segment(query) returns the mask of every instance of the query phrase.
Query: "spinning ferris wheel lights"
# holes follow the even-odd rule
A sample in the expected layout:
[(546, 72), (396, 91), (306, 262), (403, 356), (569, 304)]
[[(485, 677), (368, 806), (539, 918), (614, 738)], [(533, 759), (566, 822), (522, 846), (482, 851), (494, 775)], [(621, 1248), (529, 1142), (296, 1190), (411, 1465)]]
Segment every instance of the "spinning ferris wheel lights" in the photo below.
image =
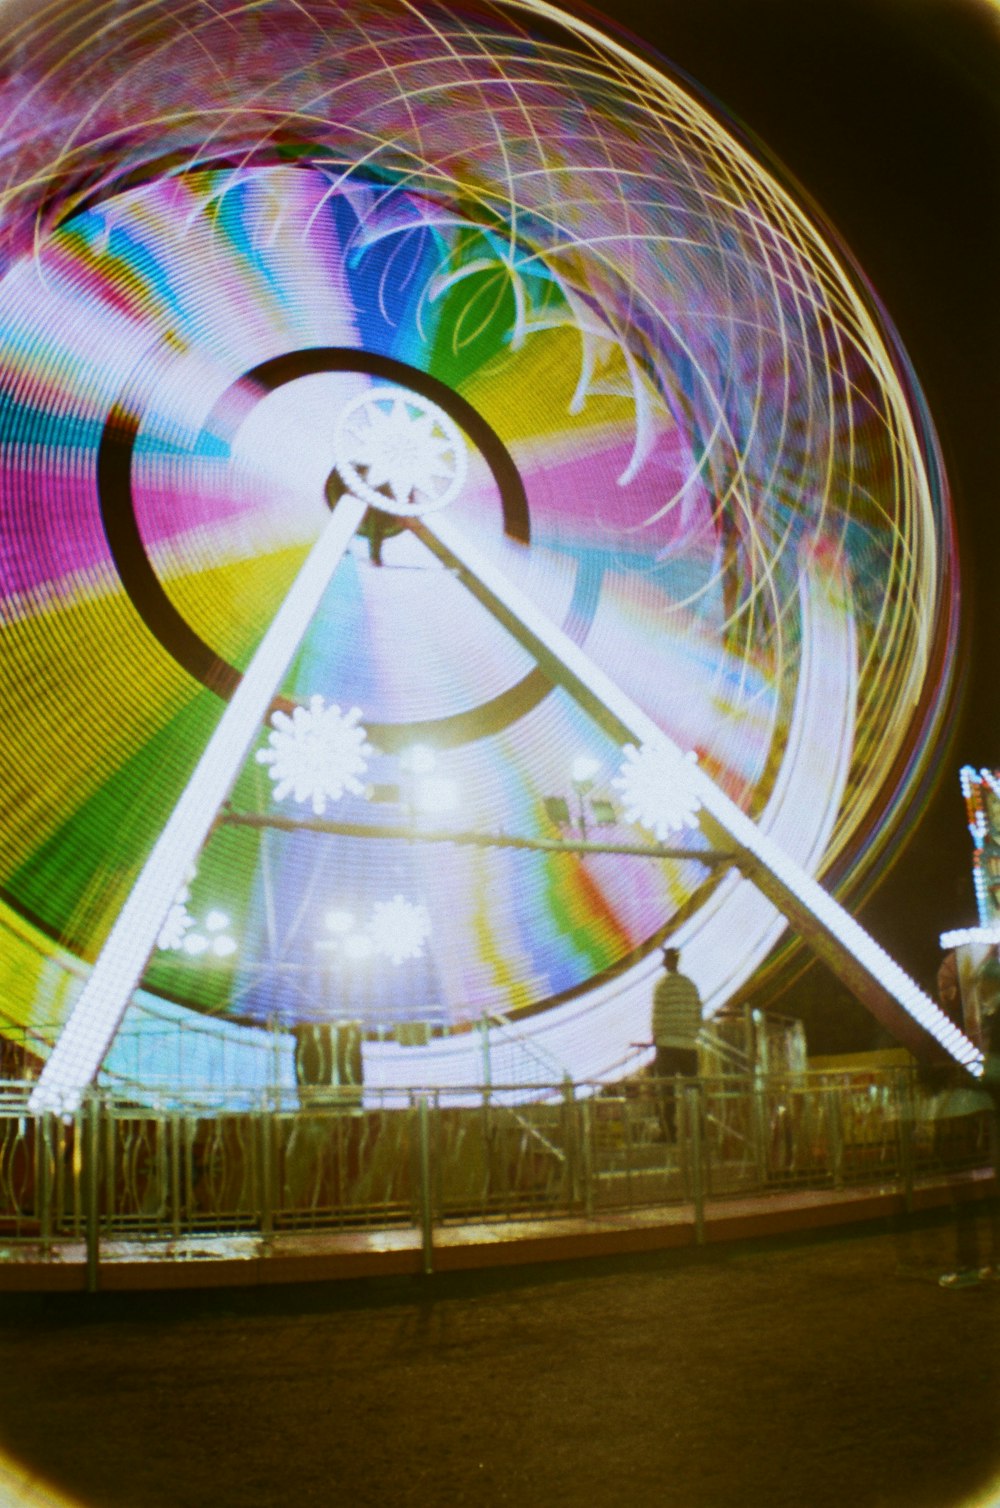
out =
[[(0, 926), (14, 1016), (52, 1035), (51, 1001), (68, 1000), (95, 957), (108, 996), (128, 991), (133, 965), (108, 974), (102, 949), (219, 722), (221, 702), (252, 671), (261, 631), (292, 590), (329, 505), (369, 510), (293, 656), (279, 695), (309, 715), (311, 696), (365, 717), (368, 799), (300, 769), (276, 807), (276, 766), (252, 757), (277, 729), (257, 727), (204, 852), (206, 890), (240, 914), (240, 959), (203, 969), (175, 948), (153, 949), (134, 1010), (166, 1001), (205, 1037), (223, 1028), (254, 1053), (253, 1026), (277, 1015), (293, 1023), (314, 965), (310, 897), (347, 895), (359, 918), (394, 893), (425, 900), (435, 928), (418, 963), (367, 994), (368, 1027), (377, 1028), (420, 997), (455, 1032), (411, 1058), (384, 1056), (385, 1080), (469, 1084), (480, 1070), (462, 1030), (484, 1010), (516, 1019), (579, 1079), (618, 1074), (626, 1044), (643, 1033), (656, 944), (674, 926), (712, 1014), (763, 965), (791, 917), (808, 933), (813, 895), (802, 876), (859, 875), (884, 851), (907, 792), (917, 790), (942, 722), (956, 620), (953, 529), (935, 440), (894, 333), (864, 281), (791, 190), (655, 61), (533, 1), (476, 8), (274, 0), (169, 7), (153, 48), (128, 7), (103, 31), (76, 29), (73, 67), (40, 35), (8, 72), (31, 76), (4, 126), (5, 198), (0, 238), (0, 589), (6, 768), (23, 771), (24, 799), (0, 812)], [(689, 842), (650, 840), (677, 820), (676, 803), (652, 779), (627, 807), (651, 838), (569, 843), (543, 791), (577, 796), (583, 822), (616, 824), (638, 769), (623, 748), (697, 750)], [(461, 796), (462, 834), (415, 818), (430, 792), (421, 781), (451, 780)], [(738, 817), (715, 803), (720, 791), (767, 842), (730, 841)], [(824, 912), (821, 934), (884, 965)], [(435, 749), (441, 769), (407, 770), (401, 750)], [(278, 112), (294, 145), (289, 156), (259, 124)], [(575, 750), (599, 760), (600, 776), (565, 774)], [(60, 687), (58, 706), (32, 695), (41, 667)], [(76, 1061), (75, 1075), (99, 1060), (102, 1025)], [(241, 65), (221, 74), (209, 61), (236, 46)], [(172, 896), (166, 874), (154, 903), (163, 924)], [(463, 154), (454, 155), (454, 121), (463, 121)]]
[(327, 930), (335, 937), (345, 936), (352, 931), (355, 925), (355, 918), (353, 912), (340, 908), (335, 908), (328, 911), (324, 918), (324, 923)]
[(403, 750), (400, 756), (400, 766), (407, 773), (416, 776), (424, 776), (432, 774), (437, 769), (437, 760), (435, 752), (430, 746), (421, 744), (414, 744)]

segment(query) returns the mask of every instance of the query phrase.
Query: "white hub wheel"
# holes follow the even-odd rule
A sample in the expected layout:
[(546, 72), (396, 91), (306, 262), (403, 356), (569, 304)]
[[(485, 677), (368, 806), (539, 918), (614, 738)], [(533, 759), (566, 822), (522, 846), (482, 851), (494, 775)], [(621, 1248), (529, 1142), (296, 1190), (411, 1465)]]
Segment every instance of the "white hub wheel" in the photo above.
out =
[(356, 497), (374, 507), (401, 516), (417, 516), (440, 510), (454, 500), (465, 482), (468, 449), (457, 425), (441, 408), (411, 390), (399, 387), (374, 387), (341, 410), (335, 429), (335, 456), (337, 469), (346, 487)]

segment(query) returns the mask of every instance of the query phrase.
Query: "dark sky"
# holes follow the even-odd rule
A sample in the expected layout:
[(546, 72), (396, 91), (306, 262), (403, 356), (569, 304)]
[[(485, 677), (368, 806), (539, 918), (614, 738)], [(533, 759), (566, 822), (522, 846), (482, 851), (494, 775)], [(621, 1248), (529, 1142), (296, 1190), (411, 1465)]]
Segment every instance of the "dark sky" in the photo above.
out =
[[(885, 303), (918, 374), (941, 441), (959, 527), (966, 678), (953, 746), (939, 753), (942, 781), (886, 878), (857, 915), (924, 986), (934, 986), (941, 929), (975, 922), (970, 843), (956, 774), (962, 762), (1000, 766), (1000, 558), (1000, 37), (1000, 7), (983, 0), (657, 0), (615, 0), (604, 13), (652, 45), (725, 106), (790, 170), (846, 242)], [(779, 1008), (805, 1016), (812, 1046), (834, 1050), (878, 1040), (868, 1019), (817, 966), (789, 990)]]

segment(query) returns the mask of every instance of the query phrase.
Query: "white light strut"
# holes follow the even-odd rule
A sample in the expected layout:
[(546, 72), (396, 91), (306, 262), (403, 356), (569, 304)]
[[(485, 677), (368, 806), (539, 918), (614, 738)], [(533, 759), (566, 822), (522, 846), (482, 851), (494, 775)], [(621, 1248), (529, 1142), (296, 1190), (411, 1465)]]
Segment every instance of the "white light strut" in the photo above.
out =
[(420, 537), (447, 565), (458, 569), (462, 582), (613, 737), (665, 749), (677, 758), (679, 773), (719, 829), (742, 850), (742, 869), (784, 915), (793, 921), (810, 946), (862, 997), (877, 1016), (887, 1015), (898, 1030), (914, 1024), (935, 1040), (951, 1058), (977, 1076), (983, 1072), (983, 1054), (898, 965), (822, 887), (766, 835), (697, 765), (692, 766), (657, 724), (559, 628), (447, 518), (437, 514), (432, 524), (421, 522), (412, 526)]
[(198, 855), (215, 818), (261, 728), (261, 724), (344, 553), (362, 521), (367, 505), (348, 494), (340, 499), (263, 638), (247, 670), (222, 715), (190, 779), (146, 861), (104, 945), (70, 1017), (44, 1067), (29, 1101), (31, 1111), (73, 1112), (101, 1064), (143, 972), (171, 904)]

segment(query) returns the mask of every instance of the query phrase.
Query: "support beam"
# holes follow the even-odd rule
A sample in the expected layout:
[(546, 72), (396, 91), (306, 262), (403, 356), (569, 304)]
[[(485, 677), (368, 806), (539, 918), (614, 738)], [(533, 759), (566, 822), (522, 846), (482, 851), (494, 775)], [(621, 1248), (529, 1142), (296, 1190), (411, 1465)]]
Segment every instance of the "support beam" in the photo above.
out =
[(549, 853), (615, 854), (661, 860), (694, 861), (709, 867), (733, 865), (739, 857), (735, 851), (659, 844), (643, 844), (566, 839), (555, 839), (452, 829), (433, 829), (404, 824), (379, 825), (345, 822), (322, 818), (297, 818), (278, 815), (223, 811), (218, 818), (218, 825), (243, 826), (261, 830), (273, 829), (289, 832), (303, 831), (366, 839), (394, 839), (409, 842), (538, 851)]
[(219, 810), (261, 729), (262, 722), (343, 555), (362, 520), (367, 505), (347, 494), (339, 501), (262, 640), (175, 807), (147, 859), (97, 959), (89, 977), (30, 1097), (30, 1110), (72, 1112), (99, 1069), (147, 963), (167, 913), (199, 853)]
[(952, 1059), (977, 1076), (983, 1072), (983, 1055), (934, 1002), (820, 885), (772, 841), (702, 770), (684, 761), (682, 752), (635, 702), (576, 644), (446, 516), (438, 514), (431, 526), (420, 519), (411, 526), (419, 537), (532, 655), (555, 684), (561, 685), (614, 740), (663, 750), (678, 761), (678, 779), (686, 782), (701, 804), (700, 823), (712, 849), (736, 848), (736, 865), (775, 906), (808, 944), (882, 1024), (918, 1055), (935, 1059)]

